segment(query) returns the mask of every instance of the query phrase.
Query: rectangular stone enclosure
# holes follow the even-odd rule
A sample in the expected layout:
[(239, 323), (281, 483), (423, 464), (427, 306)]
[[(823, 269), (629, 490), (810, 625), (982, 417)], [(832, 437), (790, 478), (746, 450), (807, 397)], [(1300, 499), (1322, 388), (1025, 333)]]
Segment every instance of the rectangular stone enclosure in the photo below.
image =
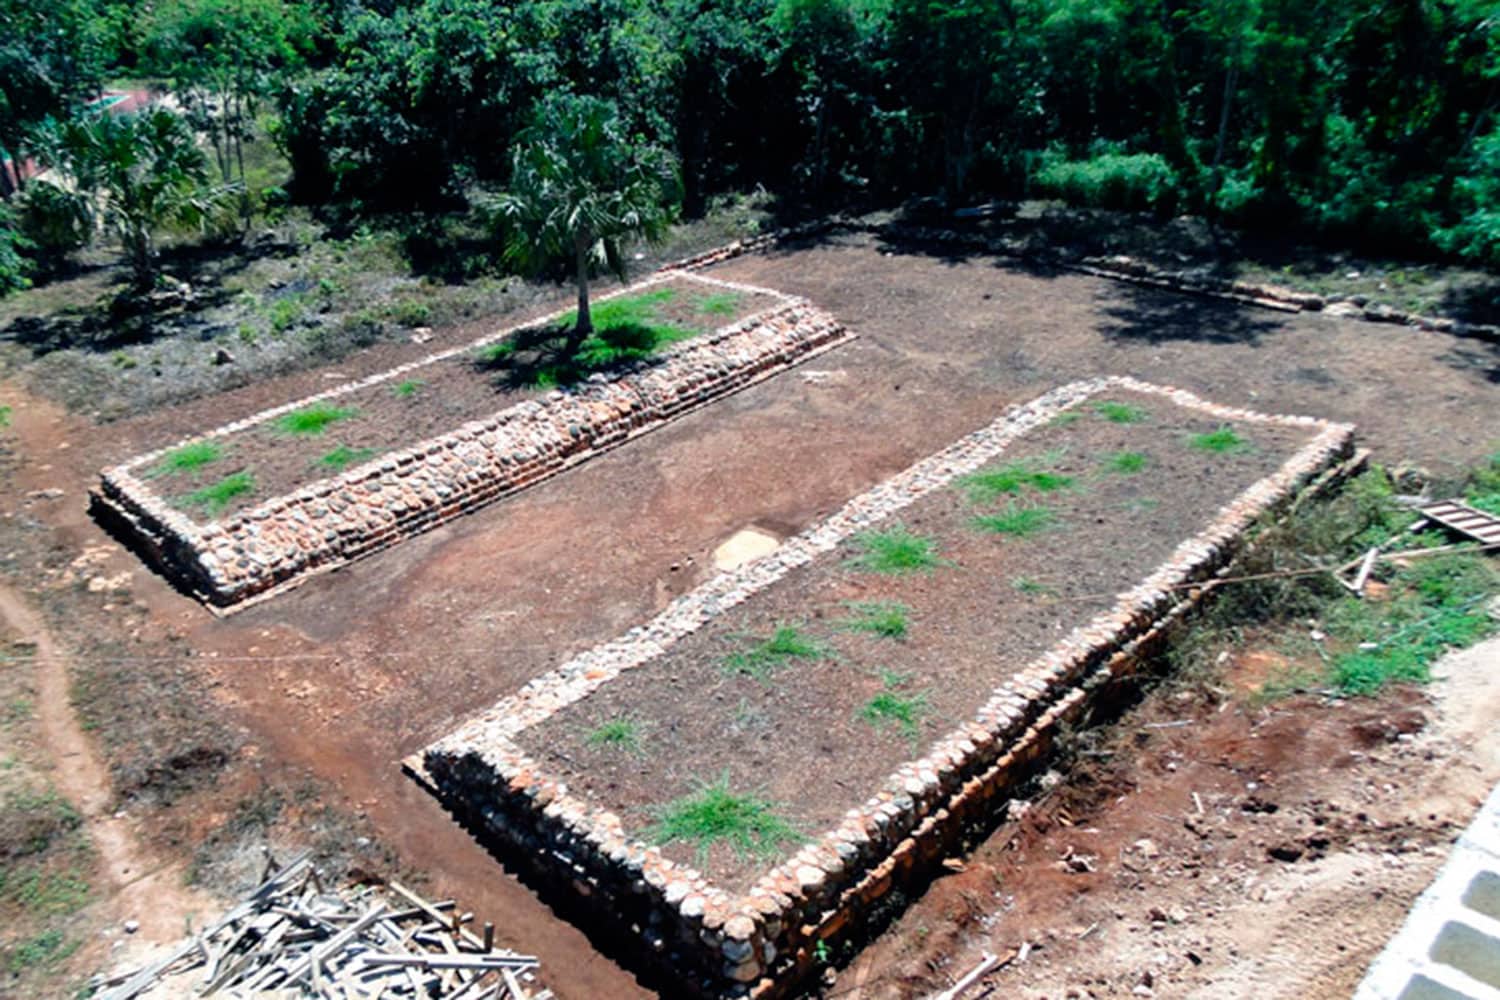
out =
[[(922, 877), (961, 834), (997, 813), (1062, 721), (1078, 715), (1106, 682), (1130, 672), (1164, 631), (1226, 574), (1249, 529), (1353, 453), (1353, 427), (1306, 417), (1275, 416), (1211, 404), (1183, 391), (1110, 376), (1052, 389), (865, 493), (769, 554), (713, 578), (649, 621), (541, 676), (404, 763), (406, 768), (497, 853), (552, 888), (581, 895), (587, 912), (637, 945), (636, 954), (691, 995), (780, 996), (816, 966), (816, 959), (890, 905), (892, 890)], [(739, 850), (673, 825), (683, 803), (722, 792), (760, 817), (777, 812), (773, 833)]]
[(161, 469), (186, 449), (205, 448), (215, 454), (316, 406), (335, 417), (377, 391), (386, 395), (414, 390), (507, 338), (566, 318), (566, 310), (502, 330), (472, 342), (194, 436), (104, 470), (91, 498), (97, 513), (170, 578), (214, 607), (231, 608), (295, 585), (312, 574), (333, 569), (527, 487), (717, 399), (779, 373), (853, 337), (834, 318), (803, 300), (770, 290), (714, 279), (678, 267), (594, 300), (601, 309), (623, 296), (646, 296), (670, 283), (701, 288), (722, 305), (742, 299), (765, 307), (717, 329), (674, 343), (653, 355), (593, 375), (567, 388), (537, 394), (496, 411), (484, 410), (447, 433), (408, 442), (377, 455), (367, 449), (353, 467), (334, 475), (309, 475), (307, 485), (213, 520), (199, 521), (155, 488)]

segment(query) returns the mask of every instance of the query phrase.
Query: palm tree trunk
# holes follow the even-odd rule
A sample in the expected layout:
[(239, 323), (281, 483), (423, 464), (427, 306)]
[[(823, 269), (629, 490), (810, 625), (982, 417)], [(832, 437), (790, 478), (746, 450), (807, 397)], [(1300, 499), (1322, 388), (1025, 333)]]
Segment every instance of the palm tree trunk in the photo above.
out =
[(568, 337), (567, 352), (570, 357), (578, 351), (586, 337), (594, 331), (589, 306), (589, 279), (587, 261), (588, 241), (581, 235), (575, 238), (575, 278), (578, 298), (576, 322)]

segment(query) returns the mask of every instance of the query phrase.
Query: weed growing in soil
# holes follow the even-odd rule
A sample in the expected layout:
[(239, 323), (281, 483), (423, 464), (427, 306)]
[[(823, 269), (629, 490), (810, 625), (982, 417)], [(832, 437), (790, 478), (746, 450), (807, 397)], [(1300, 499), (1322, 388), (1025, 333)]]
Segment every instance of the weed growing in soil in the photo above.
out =
[(1143, 422), (1149, 419), (1148, 414), (1140, 408), (1116, 401), (1103, 401), (1095, 404), (1095, 410), (1101, 417), (1110, 422), (1121, 424), (1130, 424)]
[(1136, 452), (1121, 451), (1113, 454), (1107, 458), (1105, 465), (1109, 472), (1121, 474), (1134, 474), (1143, 470), (1149, 462), (1146, 455)]
[(416, 396), (426, 384), (421, 380), (406, 380), (397, 384), (393, 389), (393, 394), (399, 398), (410, 398)]
[(1448, 649), (1469, 646), (1493, 632), (1496, 624), (1486, 612), (1485, 603), (1500, 587), (1500, 575), (1477, 554), (1469, 553), (1415, 560), (1409, 567), (1398, 571), (1391, 583), (1393, 596), (1382, 605), (1351, 599), (1340, 600), (1327, 620), (1331, 634), (1354, 647), (1334, 656), (1330, 671), (1331, 681), (1341, 692), (1353, 695), (1372, 695), (1391, 682), (1427, 682), (1430, 664)]
[(898, 526), (882, 531), (866, 531), (853, 536), (852, 542), (861, 552), (849, 562), (854, 566), (882, 574), (896, 574), (920, 571), (928, 572), (950, 564), (938, 555), (935, 541), (912, 533), (903, 527)]
[(732, 673), (740, 673), (766, 683), (773, 672), (795, 659), (816, 660), (830, 655), (826, 646), (810, 637), (795, 627), (783, 625), (777, 627), (772, 636), (757, 643), (749, 649), (729, 655), (724, 661), (725, 670)]
[(1002, 513), (976, 517), (973, 522), (976, 527), (987, 532), (1019, 538), (1030, 537), (1047, 529), (1055, 523), (1055, 516), (1050, 509), (1043, 507), (1023, 507), (1011, 502)]
[(283, 433), (294, 435), (314, 435), (323, 433), (330, 425), (356, 416), (356, 410), (336, 407), (320, 402), (282, 416), (276, 420), (276, 427)]
[(622, 716), (603, 722), (587, 734), (585, 741), (589, 746), (634, 752), (640, 752), (643, 733), (641, 724), (628, 717)]
[[(1376, 570), (1387, 589), (1383, 597), (1353, 598), (1327, 574), (1281, 576), (1282, 570), (1339, 565), (1405, 531), (1419, 515), (1392, 502), (1393, 488), (1383, 469), (1374, 468), (1350, 481), (1337, 497), (1303, 507), (1285, 522), (1263, 524), (1256, 530), (1256, 544), (1235, 571), (1246, 579), (1222, 588), (1168, 653), (1178, 679), (1211, 692), (1215, 687), (1220, 654), (1242, 643), (1246, 634), (1305, 636), (1308, 620), (1319, 622), (1330, 638), (1295, 656), (1285, 673), (1268, 681), (1256, 698), (1266, 700), (1300, 691), (1332, 687), (1349, 694), (1372, 694), (1391, 682), (1427, 680), (1430, 664), (1448, 648), (1471, 644), (1497, 628), (1484, 612), (1487, 597), (1500, 589), (1500, 572), (1488, 557), (1471, 553), (1412, 560), (1408, 568)], [(1408, 546), (1428, 544), (1416, 536), (1409, 536)]]
[(661, 808), (651, 838), (663, 845), (677, 841), (691, 841), (697, 846), (700, 864), (706, 861), (709, 848), (718, 843), (727, 843), (741, 856), (774, 857), (782, 844), (799, 842), (804, 839), (791, 823), (776, 814), (774, 804), (753, 795), (739, 795), (731, 791), (727, 769), (715, 782), (699, 782), (698, 790)]
[(317, 465), (336, 471), (341, 471), (348, 467), (368, 460), (376, 454), (376, 449), (370, 448), (353, 448), (341, 445), (317, 459)]
[(881, 671), (883, 689), (863, 705), (859, 710), (859, 718), (878, 729), (882, 729), (894, 723), (913, 746), (918, 742), (920, 721), (927, 711), (927, 700), (925, 692), (902, 693), (900, 689), (908, 679), (903, 675), (889, 671)]
[(1496, 452), (1483, 464), (1477, 467), (1471, 472), (1465, 495), (1469, 505), (1492, 514), (1500, 515), (1500, 452)]
[(221, 512), (237, 497), (250, 493), (255, 489), (252, 475), (247, 471), (240, 471), (224, 478), (218, 482), (189, 494), (182, 500), (185, 505), (199, 508), (211, 516)]
[(1012, 581), (1013, 588), (1019, 592), (1031, 596), (1043, 596), (1053, 594), (1053, 589), (1042, 583), (1027, 577), (1019, 577)]
[(82, 942), (76, 939), (68, 940), (61, 929), (49, 928), (19, 945), (10, 955), (7, 964), (8, 971), (16, 976), (28, 969), (51, 967), (69, 958)]
[(852, 602), (847, 605), (854, 614), (842, 622), (841, 626), (852, 631), (864, 632), (885, 638), (900, 639), (906, 636), (909, 624), (910, 608), (898, 602)]
[(1242, 449), (1248, 446), (1248, 442), (1237, 434), (1229, 427), (1221, 427), (1214, 431), (1193, 436), (1189, 442), (1192, 447), (1215, 454), (1222, 454)]
[(221, 458), (224, 453), (223, 447), (215, 441), (198, 441), (177, 448), (167, 453), (163, 458), (151, 471), (151, 475), (156, 476), (192, 472)]
[(738, 308), (741, 298), (740, 294), (735, 292), (722, 292), (705, 295), (699, 299), (696, 305), (698, 312), (709, 316), (722, 317), (732, 315)]
[(1070, 487), (1073, 482), (1072, 478), (1036, 468), (1025, 461), (1006, 465), (994, 470), (968, 475), (958, 481), (971, 503), (990, 503), (1006, 495), (1018, 494), (1028, 486), (1040, 492), (1049, 492)]
[(1077, 422), (1082, 419), (1084, 415), (1080, 412), (1076, 410), (1069, 410), (1061, 413), (1056, 416), (1049, 422), (1049, 426), (1058, 427), (1064, 427)]

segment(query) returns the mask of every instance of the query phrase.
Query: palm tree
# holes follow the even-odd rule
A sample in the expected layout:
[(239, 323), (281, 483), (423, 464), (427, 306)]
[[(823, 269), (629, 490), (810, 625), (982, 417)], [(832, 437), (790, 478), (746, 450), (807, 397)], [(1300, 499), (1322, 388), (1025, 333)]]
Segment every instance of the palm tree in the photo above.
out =
[(497, 206), (505, 231), (505, 259), (524, 270), (536, 271), (564, 260), (571, 265), (578, 295), (577, 317), (566, 344), (569, 356), (576, 352), (593, 329), (589, 308), (589, 279), (596, 270), (605, 266), (623, 282), (627, 276), (622, 244), (631, 237), (652, 241), (660, 239), (674, 218), (680, 191), (676, 164), (666, 151), (627, 136), (612, 101), (561, 93), (539, 101), (533, 126), (521, 133), (513, 156), (510, 190), (499, 197)]
[(42, 142), (42, 158), (58, 172), (61, 182), (53, 186), (72, 199), (78, 211), (90, 220), (90, 229), (101, 228), (116, 236), (124, 249), (137, 291), (151, 287), (156, 271), (155, 233), (166, 226), (202, 227), (233, 188), (209, 184), (207, 160), (184, 120), (165, 108), (155, 107), (136, 113), (120, 115), (96, 114), (78, 117), (54, 127)]

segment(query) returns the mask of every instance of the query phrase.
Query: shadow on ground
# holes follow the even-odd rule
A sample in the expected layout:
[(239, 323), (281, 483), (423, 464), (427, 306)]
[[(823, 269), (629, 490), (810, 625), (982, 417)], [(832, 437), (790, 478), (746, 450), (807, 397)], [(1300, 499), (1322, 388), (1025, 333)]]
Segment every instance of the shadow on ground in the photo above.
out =
[(1109, 340), (1152, 344), (1187, 341), (1205, 344), (1258, 346), (1264, 337), (1283, 328), (1278, 321), (1260, 310), (1240, 306), (1220, 300), (1177, 293), (1160, 292), (1127, 284), (1116, 284), (1103, 308), (1105, 319), (1099, 330)]

